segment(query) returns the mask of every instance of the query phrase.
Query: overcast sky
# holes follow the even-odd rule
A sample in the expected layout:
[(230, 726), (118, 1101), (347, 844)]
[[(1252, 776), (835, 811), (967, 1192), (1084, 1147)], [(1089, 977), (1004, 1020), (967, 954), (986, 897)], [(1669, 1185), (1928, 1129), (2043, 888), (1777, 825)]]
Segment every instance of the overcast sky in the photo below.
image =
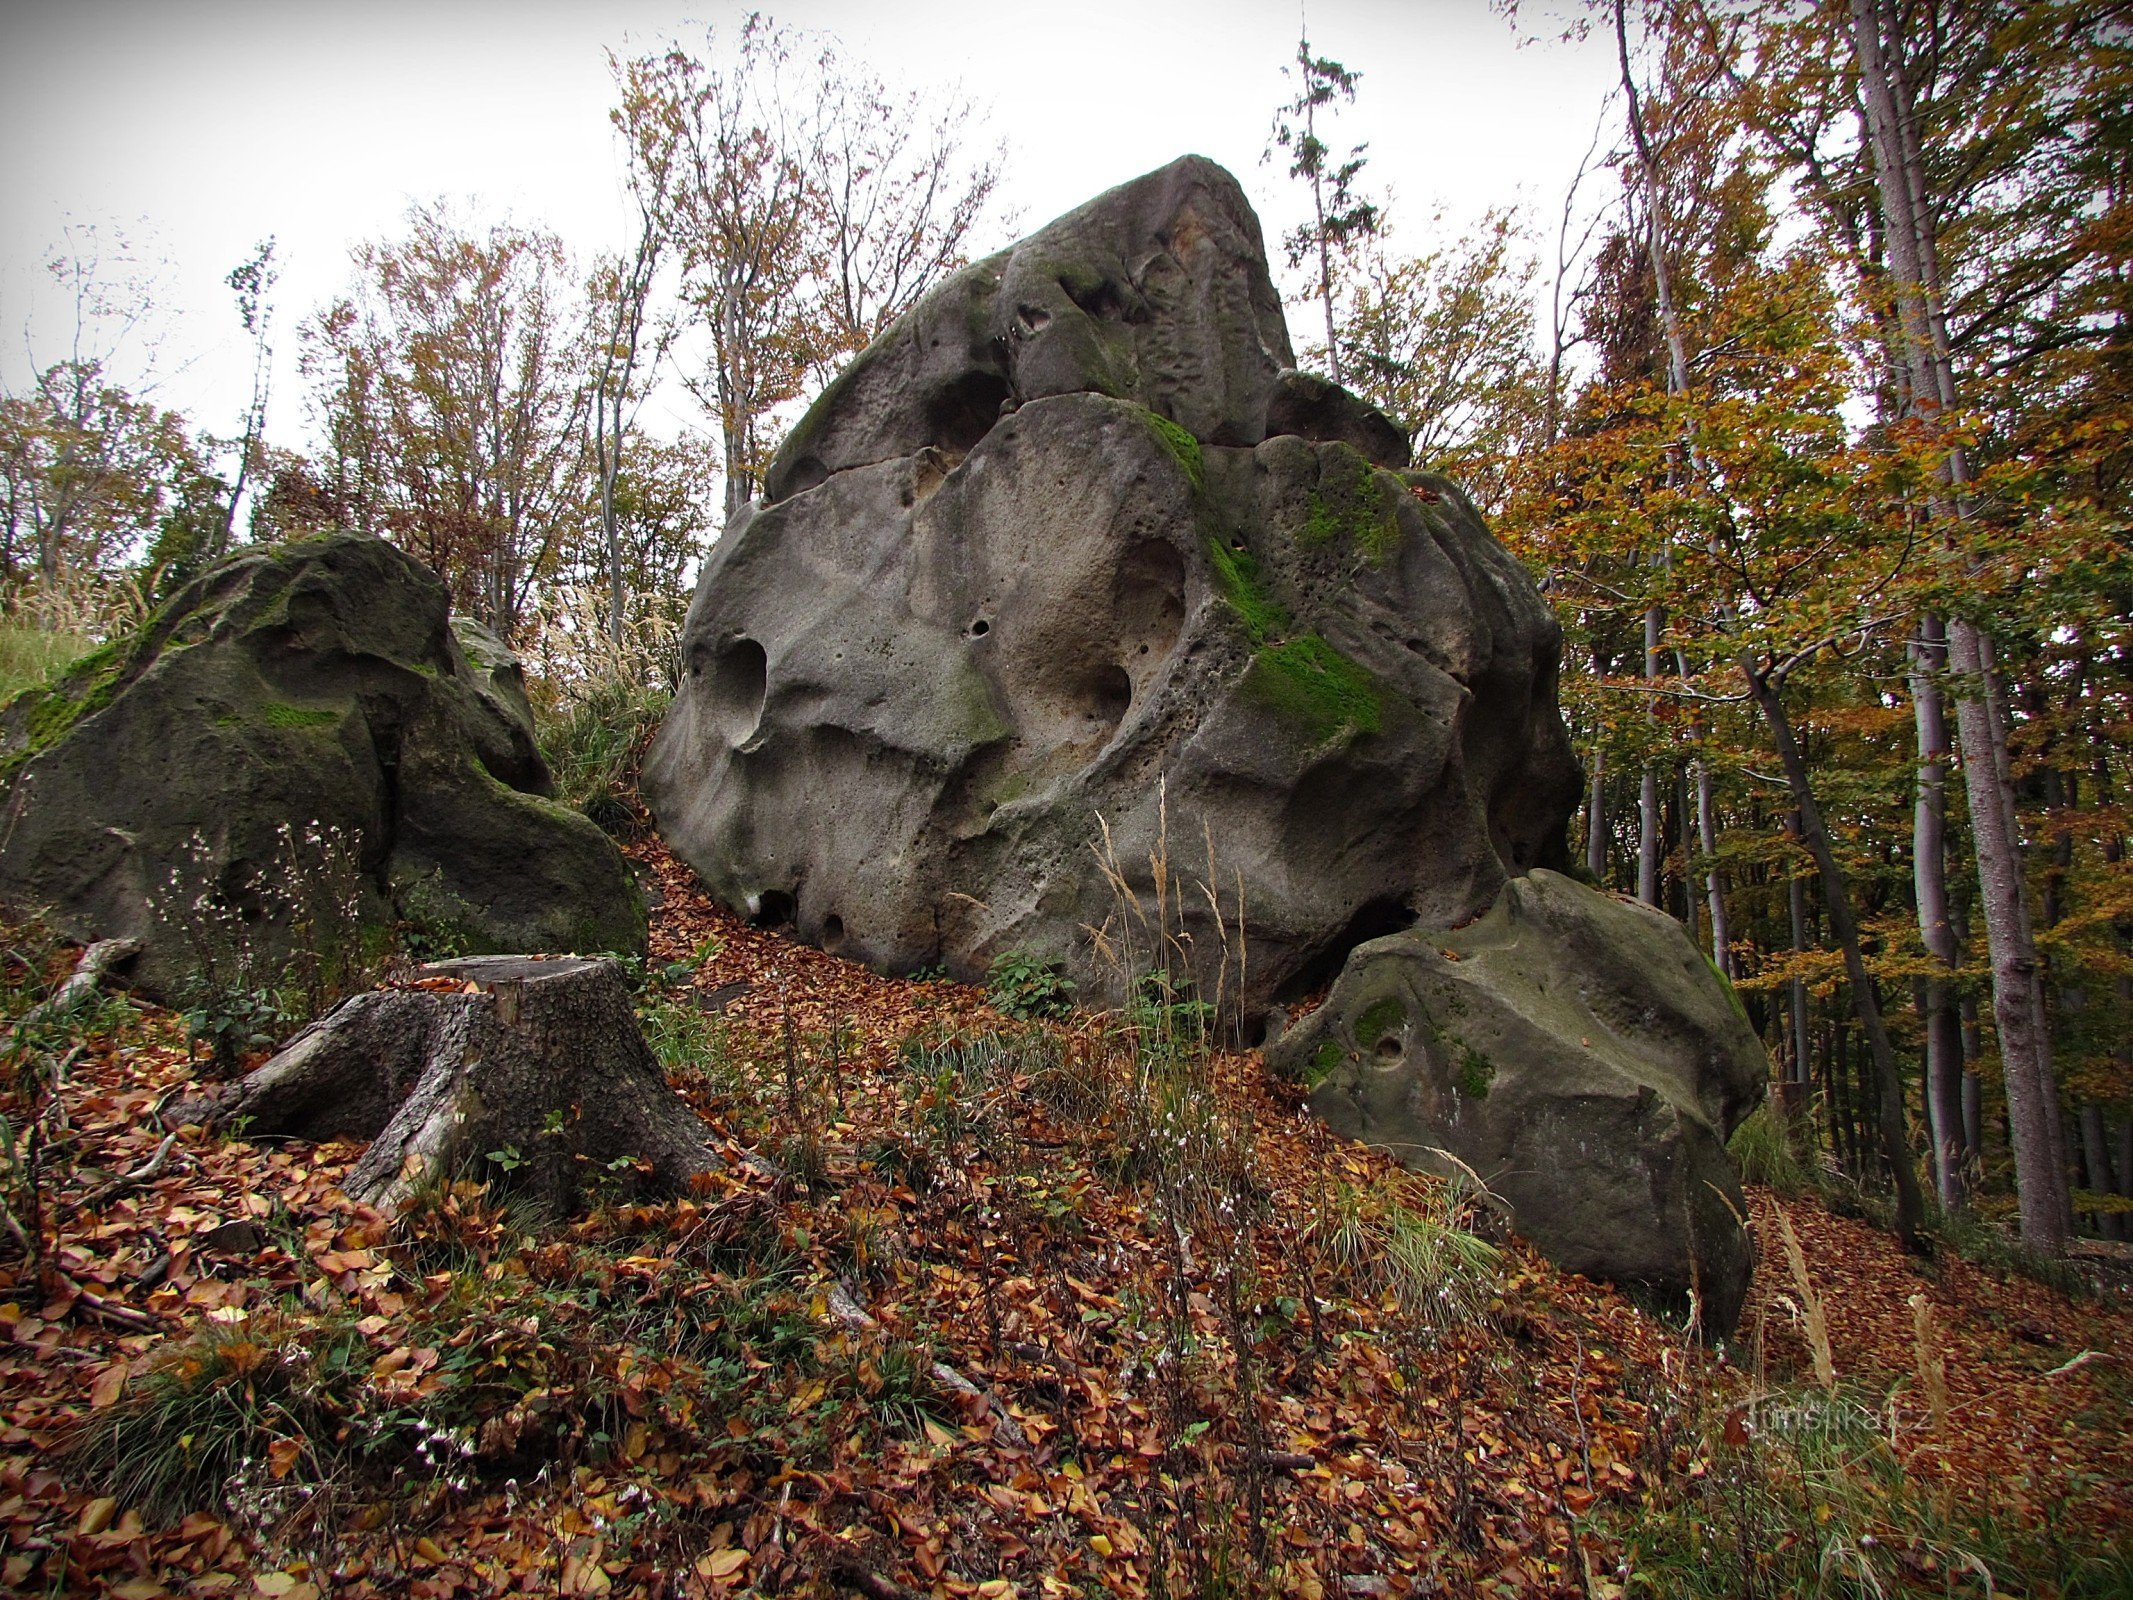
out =
[[(412, 201), (449, 197), (482, 214), (553, 227), (580, 256), (623, 244), (626, 232), (605, 54), (734, 25), (741, 6), (614, 0), (0, 0), (0, 218), (0, 371), (19, 382), (31, 350), (41, 363), (61, 357), (70, 322), (40, 284), (39, 264), (72, 225), (117, 226), (168, 269), (159, 400), (226, 430), (242, 409), (246, 358), (224, 275), (270, 233), (278, 239), (281, 375), (270, 435), (293, 444), (305, 433), (294, 363), (296, 323), (348, 282), (350, 245), (394, 231)], [(830, 33), (894, 84), (959, 86), (1009, 152), (1000, 194), (1026, 231), (1108, 187), (1192, 150), (1229, 166), (1261, 209), (1270, 240), (1295, 217), (1298, 198), (1280, 166), (1261, 162), (1301, 17), (1294, 0), (1081, 0), (1075, 5), (970, 4), (970, 0), (792, 0), (770, 10), (782, 22)], [(1521, 45), (1486, 0), (1312, 0), (1312, 45), (1363, 73), (1358, 104), (1334, 125), (1339, 141), (1369, 140), (1371, 187), (1394, 190), (1402, 244), (1425, 249), (1435, 205), (1459, 220), (1511, 201), (1549, 217), (1586, 149), (1614, 68), (1606, 43)], [(1012, 237), (996, 226), (980, 249)]]

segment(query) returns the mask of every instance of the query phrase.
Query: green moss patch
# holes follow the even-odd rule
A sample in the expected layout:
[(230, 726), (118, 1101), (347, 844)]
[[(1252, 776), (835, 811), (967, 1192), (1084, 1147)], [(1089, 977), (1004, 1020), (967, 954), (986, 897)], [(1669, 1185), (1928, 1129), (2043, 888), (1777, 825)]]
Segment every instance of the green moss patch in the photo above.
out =
[(1344, 446), (1334, 446), (1324, 455), (1317, 487), (1312, 492), (1307, 517), (1298, 539), (1307, 545), (1325, 546), (1346, 541), (1362, 551), (1373, 564), (1382, 564), (1397, 547), (1400, 535), (1395, 503), (1379, 471), (1358, 453)]
[(304, 729), (335, 725), (341, 720), (341, 713), (330, 710), (303, 707), (274, 701), (263, 708), (261, 718), (268, 726), (287, 729)]
[(1196, 491), (1204, 493), (1206, 489), (1205, 459), (1201, 444), (1189, 430), (1169, 419), (1147, 410), (1144, 415), (1148, 423), (1169, 452), (1177, 461)]
[(1384, 708), (1382, 694), (1369, 674), (1316, 633), (1263, 648), (1246, 677), (1247, 685), (1272, 709), (1300, 724), (1319, 738), (1328, 738), (1345, 730), (1375, 734), (1383, 725)]
[(1477, 1100), (1486, 1099), (1497, 1070), (1493, 1062), (1472, 1046), (1463, 1046), (1456, 1078), (1457, 1089), (1467, 1098)]
[(1307, 1086), (1314, 1088), (1324, 1081), (1341, 1066), (1345, 1058), (1345, 1053), (1335, 1041), (1327, 1040), (1320, 1045), (1311, 1057), (1306, 1070), (1305, 1079)]
[(127, 655), (118, 643), (107, 643), (75, 661), (46, 686), (25, 691), (16, 701), (23, 743), (0, 767), (0, 776), (10, 776), (30, 759), (59, 743), (79, 721), (104, 709), (117, 697), (127, 666)]
[(1245, 683), (1268, 706), (1301, 725), (1318, 739), (1328, 738), (1345, 730), (1367, 733), (1378, 732), (1383, 724), (1383, 696), (1371, 675), (1315, 632), (1295, 638), (1282, 637), (1293, 624), (1289, 612), (1262, 589), (1258, 564), (1252, 554), (1210, 537), (1208, 548), (1218, 584), (1242, 623), (1255, 652)]
[(1357, 1020), (1354, 1031), (1357, 1043), (1366, 1050), (1374, 1048), (1386, 1037), (1403, 1033), (1407, 1022), (1406, 1010), (1398, 1000), (1388, 997), (1376, 1002), (1366, 1009)]
[(1254, 648), (1263, 646), (1286, 632), (1292, 623), (1287, 610), (1263, 591), (1258, 563), (1248, 550), (1233, 549), (1218, 538), (1210, 537), (1207, 545), (1217, 580), (1227, 601), (1239, 617)]

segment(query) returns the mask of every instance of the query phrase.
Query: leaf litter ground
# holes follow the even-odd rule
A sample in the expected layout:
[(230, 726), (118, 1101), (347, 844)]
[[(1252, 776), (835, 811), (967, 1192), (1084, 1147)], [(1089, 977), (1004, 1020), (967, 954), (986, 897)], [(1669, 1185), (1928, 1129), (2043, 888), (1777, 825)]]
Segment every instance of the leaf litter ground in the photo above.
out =
[[(733, 1144), (735, 1167), (687, 1200), (607, 1204), (565, 1225), (523, 1216), (464, 1182), (392, 1220), (346, 1202), (336, 1187), (357, 1147), (236, 1139), (159, 1120), (197, 1081), (174, 1019), (158, 1011), (86, 1042), (49, 1121), (42, 1275), (0, 1259), (0, 1592), (311, 1596), (315, 1594), (1574, 1595), (1668, 1592), (1644, 1575), (1646, 1524), (1717, 1537), (1724, 1490), (1767, 1437), (1850, 1413), (1951, 1527), (1993, 1517), (2103, 1548), (2133, 1519), (2125, 1311), (1956, 1261), (1913, 1264), (1882, 1233), (1810, 1201), (1752, 1192), (1762, 1263), (1740, 1337), (1712, 1350), (1608, 1287), (1557, 1272), (1513, 1239), (1490, 1261), (1479, 1303), (1421, 1308), (1332, 1239), (1333, 1215), (1360, 1194), (1450, 1217), (1428, 1185), (1325, 1133), (1252, 1056), (1217, 1056), (1209, 1068), (1257, 1221), (1193, 1239), (1174, 1226), (1099, 1020), (1051, 1028), (1042, 1046), (978, 1059), (968, 1041), (1026, 1034), (961, 985), (889, 979), (735, 919), (655, 844), (633, 852), (659, 885), (645, 1017), (679, 1088)], [(1928, 1593), (1958, 1592), (1960, 1554), (1869, 1516), (1901, 1558), (1879, 1571)], [(1808, 1298), (1824, 1315), (1839, 1392), (1815, 1384)], [(1802, 1245), (1804, 1291), (1774, 1238), (1780, 1210)]]

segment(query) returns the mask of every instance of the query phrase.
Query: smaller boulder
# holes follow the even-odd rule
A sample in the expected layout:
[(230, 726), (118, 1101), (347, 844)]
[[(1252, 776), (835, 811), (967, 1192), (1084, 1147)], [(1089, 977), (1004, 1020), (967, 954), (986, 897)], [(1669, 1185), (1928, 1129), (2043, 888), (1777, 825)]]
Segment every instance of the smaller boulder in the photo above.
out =
[(1380, 410), (1323, 377), (1292, 369), (1279, 373), (1269, 400), (1265, 431), (1269, 437), (1288, 434), (1311, 440), (1346, 444), (1375, 466), (1402, 472), (1412, 464), (1411, 449), (1407, 436)]
[(1738, 1176), (1725, 1139), (1762, 1096), (1769, 1063), (1734, 994), (1677, 923), (1654, 909), (1606, 896), (1553, 872), (1537, 870), (1509, 882), (1485, 916), (1453, 932), (1412, 929), (1362, 945), (1353, 953), (1325, 1004), (1267, 1051), (1272, 1069), (1310, 1085), (1312, 1109), (1334, 1129), (1422, 1170), (1470, 1169), (1510, 1210), (1516, 1227), (1560, 1268), (1636, 1286), (1678, 1304), (1697, 1294), (1705, 1328), (1723, 1334), (1737, 1319), (1754, 1263)]
[(333, 939), (401, 917), (466, 952), (642, 951), (646, 915), (627, 862), (594, 823), (554, 800), (515, 658), (491, 633), (451, 614), (444, 584), (401, 549), (369, 535), (336, 534), (240, 551), (185, 585), (133, 637), (107, 646), (0, 710), (0, 776), (9, 822), (0, 843), (0, 896), (78, 939), (136, 939), (142, 948), (130, 977), (151, 996), (174, 997), (204, 958), (187, 902), (225, 905), (246, 921), (250, 943), (271, 971), (294, 949), (291, 843), (313, 833), (348, 840), (360, 861), (354, 904), (332, 908)]

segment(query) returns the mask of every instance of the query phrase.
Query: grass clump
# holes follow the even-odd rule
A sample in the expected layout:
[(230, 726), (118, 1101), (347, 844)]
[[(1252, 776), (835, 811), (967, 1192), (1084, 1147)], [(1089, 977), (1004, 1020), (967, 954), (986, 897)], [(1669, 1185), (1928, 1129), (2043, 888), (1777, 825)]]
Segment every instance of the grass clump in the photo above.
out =
[(92, 651), (95, 642), (83, 635), (49, 630), (27, 621), (12, 617), (0, 619), (0, 705), (10, 701), (26, 690), (40, 686), (67, 665)]
[(1727, 1146), (1739, 1167), (1743, 1181), (1765, 1186), (1787, 1196), (1803, 1195), (1816, 1187), (1813, 1175), (1799, 1158), (1782, 1115), (1766, 1102), (1737, 1126)]
[(660, 724), (672, 699), (670, 692), (617, 681), (603, 684), (561, 705), (539, 719), (539, 744), (555, 783), (558, 801), (591, 819), (608, 833), (628, 837), (642, 830), (645, 820), (634, 797), (636, 770), (644, 748)]

